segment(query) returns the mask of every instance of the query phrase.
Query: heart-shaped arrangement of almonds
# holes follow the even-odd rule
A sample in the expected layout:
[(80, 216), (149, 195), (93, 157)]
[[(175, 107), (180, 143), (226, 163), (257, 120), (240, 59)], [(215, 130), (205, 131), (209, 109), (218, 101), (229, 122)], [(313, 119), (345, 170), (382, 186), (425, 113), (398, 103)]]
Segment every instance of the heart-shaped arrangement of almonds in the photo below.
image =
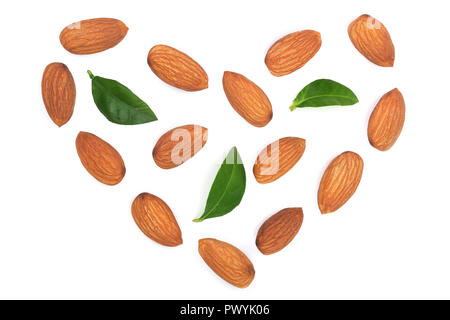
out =
[[(98, 109), (110, 122), (125, 125), (138, 125), (158, 120), (151, 108), (122, 83), (95, 75), (88, 70), (92, 83), (93, 100)], [(318, 206), (323, 215), (340, 210), (354, 194), (362, 178), (364, 165), (362, 157), (354, 152), (346, 151), (332, 160), (323, 174), (317, 194)], [(149, 50), (147, 61), (152, 72), (164, 82), (179, 89), (189, 91), (200, 91), (208, 88), (208, 75), (198, 62), (185, 53), (166, 45), (156, 45)], [(119, 44), (128, 32), (128, 28), (121, 20), (104, 18), (79, 21), (63, 29), (60, 35), (61, 46), (73, 54), (87, 55), (107, 50)], [(246, 172), (237, 149), (233, 147), (224, 160), (212, 184), (204, 212), (194, 223), (226, 215), (239, 205), (244, 195), (246, 184)], [(173, 247), (183, 244), (182, 233), (175, 216), (168, 204), (154, 194), (142, 193), (135, 198), (131, 208), (132, 216), (138, 227), (147, 237), (164, 246)], [(223, 87), (225, 95), (233, 109), (253, 127), (264, 127), (272, 120), (273, 112), (271, 102), (261, 87), (245, 76), (236, 72), (224, 71), (223, 76)], [(272, 45), (266, 54), (265, 63), (271, 74), (277, 77), (285, 76), (301, 68), (311, 60), (321, 48), (321, 33), (311, 30), (303, 30), (286, 35)], [(214, 239), (200, 239), (198, 245), (198, 252), (207, 265), (220, 277), (236, 287), (244, 288), (250, 285), (255, 276), (254, 266), (247, 256), (233, 245)], [(125, 176), (125, 164), (119, 152), (107, 142), (91, 133), (80, 132), (76, 138), (76, 149), (82, 165), (98, 181), (111, 186), (119, 184)], [(157, 166), (165, 170), (176, 168), (199, 153), (207, 142), (208, 129), (195, 123), (170, 129), (160, 137), (153, 150), (153, 157)], [(52, 120), (59, 128), (69, 121), (74, 110), (76, 93), (75, 82), (68, 67), (62, 63), (54, 62), (45, 67), (42, 80), (42, 94), (45, 107)], [(401, 133), (405, 119), (405, 103), (401, 92), (396, 88), (381, 97), (373, 111), (368, 124), (368, 140), (373, 147), (381, 151), (388, 150), (394, 145)], [(383, 24), (369, 15), (362, 15), (348, 26), (348, 35), (355, 48), (372, 63), (384, 67), (394, 67), (395, 51), (390, 35)], [(261, 184), (268, 184), (282, 178), (301, 160), (306, 148), (306, 141), (298, 137), (284, 137), (277, 140), (262, 150), (255, 161), (253, 171), (256, 181)], [(256, 238), (256, 246), (263, 255), (271, 255), (284, 249), (299, 233), (304, 217), (302, 208), (285, 208), (262, 223)], [(310, 83), (299, 92), (294, 101), (291, 110), (299, 108), (354, 105), (360, 101), (347, 86), (328, 79), (320, 79)]]

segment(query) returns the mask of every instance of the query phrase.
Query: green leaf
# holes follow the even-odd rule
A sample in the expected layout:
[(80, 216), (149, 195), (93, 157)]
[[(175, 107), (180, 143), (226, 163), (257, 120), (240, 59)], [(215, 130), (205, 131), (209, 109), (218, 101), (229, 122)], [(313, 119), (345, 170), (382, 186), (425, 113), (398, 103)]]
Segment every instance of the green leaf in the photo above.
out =
[(205, 210), (203, 214), (200, 218), (194, 220), (194, 222), (201, 222), (207, 219), (214, 218), (226, 215), (239, 205), (244, 195), (246, 184), (246, 178), (245, 169), (236, 147), (233, 147), (222, 164), (217, 174), (210, 191), (207, 201)]
[(92, 92), (95, 104), (104, 116), (111, 122), (124, 125), (133, 125), (151, 122), (157, 120), (156, 116), (146, 103), (139, 98), (129, 89), (117, 81), (96, 76), (93, 75), (91, 71), (87, 71), (92, 81)]
[(359, 102), (359, 101), (355, 94), (348, 88), (341, 84), (331, 80), (321, 79), (313, 82), (303, 88), (294, 101), (290, 108), (291, 112), (297, 108), (314, 107), (337, 106), (344, 106), (353, 105)]

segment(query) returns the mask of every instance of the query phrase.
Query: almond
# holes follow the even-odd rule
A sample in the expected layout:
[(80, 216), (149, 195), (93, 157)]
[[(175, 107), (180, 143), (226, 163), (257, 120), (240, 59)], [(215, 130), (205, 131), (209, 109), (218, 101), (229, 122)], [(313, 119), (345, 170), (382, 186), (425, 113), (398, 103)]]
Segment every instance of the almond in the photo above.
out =
[(207, 134), (208, 130), (206, 128), (196, 125), (187, 125), (175, 128), (165, 133), (157, 142), (153, 150), (153, 157), (156, 164), (163, 169), (172, 169), (184, 163), (192, 157), (203, 148), (207, 141)]
[(255, 275), (255, 271), (252, 263), (244, 253), (235, 247), (225, 242), (214, 239), (200, 239), (198, 248), (199, 253), (207, 265), (220, 277), (224, 280), (233, 285), (240, 288), (245, 288), (249, 286), (253, 280)]
[(283, 76), (291, 73), (303, 67), (308, 61), (314, 57), (321, 47), (322, 42), (320, 33), (312, 30), (305, 30), (303, 31), (295, 32), (285, 36), (273, 44), (266, 54), (265, 62), (270, 72), (275, 76)]
[(208, 88), (208, 76), (202, 67), (190, 57), (184, 53), (172, 47), (164, 45), (156, 45), (149, 51), (147, 61), (151, 69), (161, 80), (174, 87), (187, 91), (198, 91)]
[(253, 126), (258, 127), (265, 127), (271, 120), (273, 115), (271, 103), (265, 93), (254, 83), (241, 74), (226, 71), (223, 75), (223, 87), (228, 100), (237, 113)]
[(364, 164), (362, 158), (357, 154), (353, 152), (345, 152), (337, 157), (330, 163), (323, 176), (320, 185), (318, 193), (318, 202), (320, 210), (324, 214), (335, 212), (340, 208), (350, 199), (357, 189), (362, 176)]
[(69, 121), (73, 113), (76, 95), (76, 89), (73, 77), (70, 71), (66, 65), (62, 63), (51, 63), (45, 68), (42, 79), (41, 86), (43, 100), (48, 114), (54, 123), (60, 127)]
[(405, 104), (403, 96), (398, 89), (394, 89), (383, 96), (378, 103), (371, 115), (368, 127), (368, 134), (369, 140), (372, 146), (381, 151), (387, 151), (394, 145), (401, 133), (405, 119)]
[(306, 142), (304, 139), (293, 137), (286, 137), (274, 142), (261, 151), (253, 167), (253, 173), (258, 183), (265, 184), (270, 183), (275, 181), (284, 175), (295, 166), (302, 156), (306, 147)]
[(395, 58), (395, 49), (388, 31), (382, 23), (376, 19), (366, 14), (362, 15), (351, 23), (348, 28), (348, 34), (353, 44), (359, 52), (374, 64), (384, 67), (393, 67)]
[(72, 24), (63, 29), (60, 35), (60, 41), (63, 47), (68, 51), (74, 54), (91, 54), (103, 51), (112, 48), (122, 41), (128, 31), (128, 27), (120, 20), (109, 18), (99, 18), (95, 19), (92, 19), (80, 21)]
[(122, 158), (118, 152), (109, 144), (93, 134), (85, 132), (80, 132), (76, 139), (76, 146), (79, 158), (87, 171), (97, 180), (107, 185), (115, 185), (121, 182), (126, 172), (125, 166)]
[(281, 211), (271, 217), (261, 226), (257, 235), (256, 245), (263, 255), (270, 255), (280, 251), (288, 245), (292, 241), (299, 231), (303, 222), (303, 217), (304, 217), (302, 208), (288, 208)]
[(142, 193), (136, 197), (132, 205), (132, 215), (135, 222), (141, 231), (149, 238), (162, 245), (172, 247), (178, 246), (182, 244), (182, 238), (181, 231), (172, 211), (169, 207), (163, 200), (156, 196), (148, 193)]

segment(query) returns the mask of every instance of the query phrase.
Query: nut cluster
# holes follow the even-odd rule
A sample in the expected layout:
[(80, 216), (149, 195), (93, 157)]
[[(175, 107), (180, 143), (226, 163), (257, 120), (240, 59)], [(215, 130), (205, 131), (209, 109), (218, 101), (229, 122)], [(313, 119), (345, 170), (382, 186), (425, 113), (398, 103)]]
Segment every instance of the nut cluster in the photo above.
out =
[[(354, 195), (362, 178), (364, 165), (362, 157), (356, 153), (347, 151), (333, 159), (323, 174), (317, 194), (318, 206), (323, 215), (337, 211)], [(147, 59), (148, 65), (155, 75), (167, 84), (185, 91), (200, 91), (208, 88), (208, 75), (199, 63), (183, 52), (166, 45), (156, 45), (150, 49)], [(101, 18), (80, 21), (64, 28), (60, 35), (61, 46), (73, 54), (85, 55), (92, 54), (112, 48), (120, 43), (128, 33), (128, 27), (118, 19)], [(183, 243), (181, 230), (171, 209), (161, 198), (148, 193), (142, 193), (135, 198), (131, 208), (132, 216), (138, 227), (147, 237), (164, 246), (175, 247)], [(260, 87), (245, 76), (236, 72), (224, 71), (223, 76), (223, 90), (232, 108), (253, 127), (264, 127), (273, 119), (272, 105), (268, 97)], [(321, 34), (313, 30), (303, 30), (286, 35), (272, 45), (266, 55), (265, 64), (272, 75), (278, 77), (290, 74), (301, 68), (318, 53), (322, 45)], [(76, 138), (76, 149), (82, 165), (93, 177), (102, 183), (113, 186), (121, 182), (126, 172), (124, 161), (118, 151), (110, 144), (93, 134), (81, 131)], [(199, 253), (205, 262), (216, 274), (229, 283), (240, 288), (249, 287), (255, 276), (255, 270), (252, 263), (244, 253), (230, 244), (214, 239), (200, 239), (198, 246)], [(157, 166), (166, 170), (178, 167), (198, 153), (206, 145), (208, 129), (199, 125), (190, 124), (169, 130), (159, 138), (153, 150), (153, 157)], [(42, 96), (45, 107), (52, 121), (60, 127), (69, 121), (74, 110), (76, 93), (75, 83), (68, 66), (56, 62), (46, 66), (42, 79)], [(369, 121), (367, 132), (370, 145), (381, 151), (387, 151), (394, 145), (401, 133), (405, 119), (405, 104), (402, 94), (398, 89), (393, 89), (381, 98), (373, 111)], [(382, 23), (368, 15), (362, 15), (348, 26), (348, 35), (355, 48), (372, 63), (384, 67), (394, 67), (395, 49), (388, 31)], [(306, 149), (306, 141), (298, 137), (286, 137), (277, 140), (262, 150), (254, 163), (253, 172), (256, 181), (261, 184), (272, 183), (288, 173), (301, 159)], [(262, 224), (256, 238), (256, 246), (263, 255), (270, 255), (280, 251), (293, 241), (302, 226), (304, 217), (302, 208), (286, 208), (275, 214)], [(277, 166), (273, 166), (272, 160), (277, 159)], [(130, 113), (131, 122), (136, 113)], [(122, 93), (130, 90), (123, 86)], [(151, 120), (157, 120), (152, 112)], [(113, 80), (101, 79), (107, 82)]]

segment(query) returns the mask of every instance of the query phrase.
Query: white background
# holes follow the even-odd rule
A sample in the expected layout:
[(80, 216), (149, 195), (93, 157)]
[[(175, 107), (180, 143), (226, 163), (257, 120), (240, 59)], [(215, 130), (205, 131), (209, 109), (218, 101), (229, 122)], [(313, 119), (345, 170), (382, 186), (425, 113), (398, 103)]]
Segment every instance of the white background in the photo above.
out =
[[(449, 57), (446, 1), (144, 1), (41, 1), (4, 2), (0, 13), (1, 43), (0, 186), (0, 298), (270, 299), (355, 298), (450, 298), (450, 212), (448, 204), (449, 190)], [(150, 105), (160, 120), (146, 125), (124, 127), (107, 122), (93, 103), (87, 68), (97, 75), (121, 81)], [(338, 213), (322, 216), (315, 201), (321, 174), (333, 157), (347, 150), (358, 152), (366, 162), (363, 180), (354, 197)], [(202, 213), (211, 184), (226, 153), (236, 144), (247, 169), (247, 188), (242, 204), (227, 216), (197, 224), (190, 221)], [(69, 23), (95, 17), (113, 17), (125, 21), (130, 32), (117, 47), (99, 54), (80, 56), (69, 54), (59, 43), (59, 32)], [(209, 90), (189, 93), (167, 86), (152, 73), (146, 62), (148, 50), (156, 44), (167, 44), (187, 53), (202, 65), (209, 75)], [(161, 247), (144, 236), (133, 222), (130, 207), (135, 196), (144, 191), (156, 194), (167, 202), (174, 212), (182, 229), (184, 244), (176, 248)], [(210, 271), (197, 253), (197, 240), (204, 237), (212, 237), (232, 243), (246, 253), (255, 265), (256, 277), (250, 288), (242, 290), (230, 286)], [(305, 29), (321, 31), (323, 43), (321, 50), (305, 67), (290, 75), (279, 78), (271, 76), (264, 63), (265, 53), (275, 40), (289, 33)], [(103, 186), (85, 171), (76, 155), (75, 138), (80, 130), (92, 132), (112, 144), (122, 154), (128, 171), (122, 183), (114, 187)], [(273, 103), (274, 118), (267, 127), (260, 129), (251, 126), (238, 116), (226, 100), (221, 83), (224, 70), (242, 73), (260, 86)], [(366, 133), (368, 119), (375, 104), (382, 95), (397, 86), (403, 93), (408, 107), (404, 132), (392, 150), (382, 153), (369, 146)], [(176, 126), (192, 123), (209, 127), (209, 139), (204, 149), (187, 163), (173, 170), (165, 171), (156, 166), (151, 155), (154, 144), (163, 133)], [(375, 16), (388, 28), (396, 48), (396, 60), (394, 69), (378, 68), (359, 55), (347, 36), (347, 25), (364, 12)], [(49, 118), (42, 103), (40, 83), (44, 67), (55, 60), (67, 64), (76, 80), (77, 99), (73, 118), (59, 129)], [(258, 152), (269, 143), (286, 136), (298, 136), (307, 139), (307, 149), (299, 164), (283, 178), (270, 185), (257, 185), (251, 170)], [(254, 245), (257, 230), (264, 220), (281, 209), (293, 206), (303, 206), (305, 217), (300, 233), (285, 250), (272, 256), (263, 256)], [(358, 96), (360, 103), (352, 106), (290, 112), (288, 108), (298, 92), (310, 82), (320, 78), (329, 78), (349, 86)]]

